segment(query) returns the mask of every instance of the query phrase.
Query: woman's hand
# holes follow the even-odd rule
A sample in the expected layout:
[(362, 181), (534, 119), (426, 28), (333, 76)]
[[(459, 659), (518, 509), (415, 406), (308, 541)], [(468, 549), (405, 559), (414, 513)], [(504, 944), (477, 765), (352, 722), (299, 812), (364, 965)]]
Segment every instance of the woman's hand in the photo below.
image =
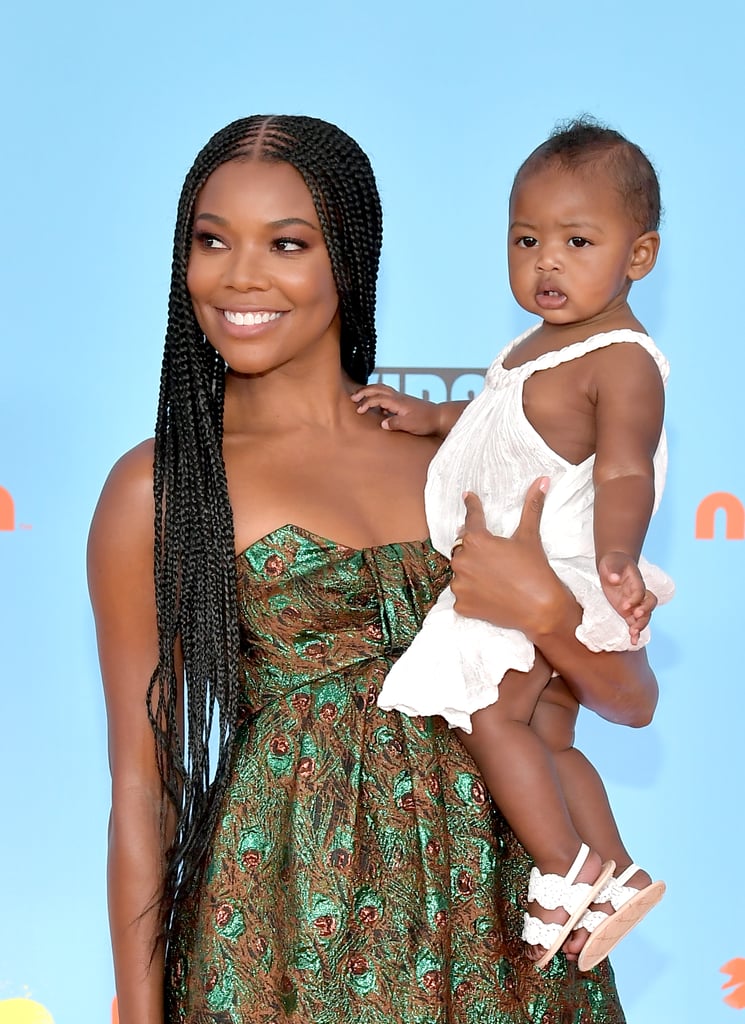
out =
[(534, 643), (549, 663), (564, 678), (576, 700), (610, 721), (635, 727), (644, 726), (651, 721), (658, 698), (657, 682), (648, 664), (645, 651), (592, 653), (576, 639), (575, 631), (581, 620), (582, 610), (573, 596), (558, 578), (549, 564), (541, 543), (539, 527), (549, 480), (545, 476), (535, 481), (528, 490), (518, 527), (510, 538), (496, 537), (487, 530), (480, 500), (475, 494), (466, 494), (466, 522), (452, 554), (453, 584), (456, 611), (463, 616), (483, 619), (496, 625), (521, 631)]
[(456, 612), (467, 617), (483, 619), (500, 626), (520, 630), (536, 643), (541, 634), (559, 629), (571, 620), (576, 606), (574, 600), (549, 565), (542, 546), (539, 529), (549, 479), (542, 477), (534, 482), (528, 490), (518, 526), (510, 538), (496, 537), (487, 530), (481, 500), (472, 492), (465, 495), (466, 517), (459, 544), (453, 551), (452, 564), (454, 575), (452, 584)]

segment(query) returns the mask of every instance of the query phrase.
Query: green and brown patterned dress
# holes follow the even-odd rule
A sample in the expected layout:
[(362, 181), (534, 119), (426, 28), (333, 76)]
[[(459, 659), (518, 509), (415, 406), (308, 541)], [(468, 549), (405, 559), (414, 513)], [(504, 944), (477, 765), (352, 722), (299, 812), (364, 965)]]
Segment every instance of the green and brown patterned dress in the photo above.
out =
[(407, 647), (436, 596), (448, 580), (448, 565), (427, 542), (409, 542), (355, 551), (292, 526), (285, 526), (256, 542), (239, 559), (239, 583), (245, 665), (245, 718), (236, 747), (233, 773), (198, 892), (180, 906), (167, 962), (168, 1024), (576, 1024), (621, 1024), (624, 1020), (608, 965), (582, 976), (559, 955), (542, 975), (525, 959), (520, 940), (521, 906), (529, 866), (520, 847), (492, 806), (474, 764), (441, 719), (412, 719), (377, 709), (376, 696), (390, 663)]

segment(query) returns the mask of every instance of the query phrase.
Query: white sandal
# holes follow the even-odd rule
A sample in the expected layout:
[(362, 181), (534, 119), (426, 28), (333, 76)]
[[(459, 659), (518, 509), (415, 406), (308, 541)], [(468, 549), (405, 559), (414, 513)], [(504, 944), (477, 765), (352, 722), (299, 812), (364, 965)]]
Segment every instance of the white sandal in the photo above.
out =
[(590, 970), (606, 957), (610, 952), (643, 918), (662, 898), (666, 889), (665, 883), (661, 881), (654, 882), (642, 889), (624, 884), (641, 868), (633, 863), (616, 878), (612, 878), (607, 886), (597, 894), (596, 903), (611, 903), (615, 912), (609, 915), (603, 911), (586, 911), (577, 927), (586, 929), (590, 934), (578, 956), (578, 968), (583, 971)]
[(605, 889), (615, 870), (615, 861), (609, 861), (602, 865), (599, 875), (593, 884), (574, 881), (590, 853), (589, 847), (583, 843), (574, 862), (565, 876), (548, 873), (544, 875), (535, 866), (530, 873), (527, 901), (536, 903), (545, 910), (555, 910), (562, 906), (569, 916), (565, 923), (545, 922), (525, 912), (522, 938), (529, 944), (546, 948), (546, 952), (534, 965), (539, 968), (545, 967), (561, 947), (565, 940), (574, 929), (600, 891)]

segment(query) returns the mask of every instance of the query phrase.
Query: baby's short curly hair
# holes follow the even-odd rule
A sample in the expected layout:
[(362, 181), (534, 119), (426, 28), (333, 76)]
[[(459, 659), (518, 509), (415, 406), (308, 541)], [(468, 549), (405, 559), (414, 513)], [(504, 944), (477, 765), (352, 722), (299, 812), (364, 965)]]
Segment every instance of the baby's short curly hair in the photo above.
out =
[(528, 156), (516, 173), (512, 188), (511, 198), (519, 184), (532, 174), (555, 162), (564, 170), (600, 169), (608, 174), (621, 195), (629, 213), (642, 232), (658, 230), (661, 217), (661, 205), (659, 181), (652, 163), (641, 149), (618, 132), (607, 127), (588, 115), (558, 124), (551, 135)]

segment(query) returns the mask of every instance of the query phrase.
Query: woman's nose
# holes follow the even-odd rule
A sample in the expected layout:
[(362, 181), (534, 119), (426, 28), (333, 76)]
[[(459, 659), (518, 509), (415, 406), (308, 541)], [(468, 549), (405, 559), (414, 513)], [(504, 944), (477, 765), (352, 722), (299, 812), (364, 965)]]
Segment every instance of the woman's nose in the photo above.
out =
[(224, 273), (224, 283), (230, 287), (242, 292), (254, 289), (265, 290), (270, 286), (270, 277), (266, 261), (266, 254), (257, 251), (252, 247), (248, 249), (237, 249), (233, 251), (231, 259), (226, 262)]

